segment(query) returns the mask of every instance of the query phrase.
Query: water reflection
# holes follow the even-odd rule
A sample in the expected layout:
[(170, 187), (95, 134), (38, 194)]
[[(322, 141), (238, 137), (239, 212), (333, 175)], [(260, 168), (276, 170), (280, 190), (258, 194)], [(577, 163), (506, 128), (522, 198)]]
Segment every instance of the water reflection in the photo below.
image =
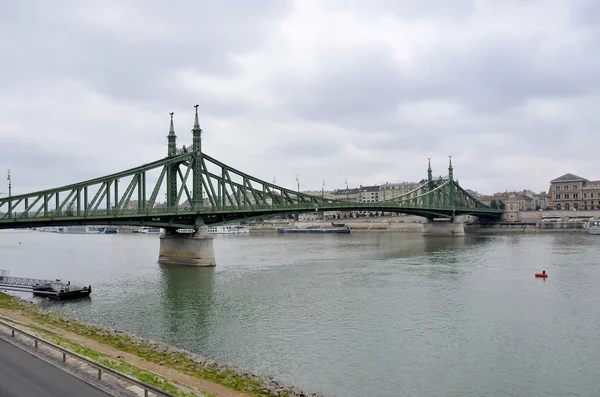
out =
[[(211, 312), (213, 297), (213, 287), (215, 272), (214, 268), (174, 266), (160, 265), (160, 287), (162, 291), (161, 307), (157, 312), (160, 316), (163, 323), (163, 327), (168, 333), (169, 337), (177, 336), (178, 342), (188, 345), (205, 345), (206, 339), (211, 321)], [(181, 335), (185, 335), (185, 340), (181, 340)]]

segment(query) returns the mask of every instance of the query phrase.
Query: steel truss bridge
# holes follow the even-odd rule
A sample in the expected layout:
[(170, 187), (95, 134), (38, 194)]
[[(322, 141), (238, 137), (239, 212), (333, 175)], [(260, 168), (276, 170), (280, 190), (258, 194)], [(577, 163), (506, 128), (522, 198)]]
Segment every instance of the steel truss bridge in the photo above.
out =
[[(430, 164), (426, 182), (406, 194), (386, 201), (365, 203), (331, 199), (310, 195), (275, 185), (233, 168), (204, 153), (201, 146), (201, 131), (196, 104), (195, 118), (192, 133), (192, 146), (177, 148), (172, 112), (168, 136), (168, 155), (164, 158), (127, 170), (82, 182), (35, 192), (0, 198), (0, 229), (79, 225), (118, 225), (163, 227), (171, 230), (197, 228), (203, 224), (208, 225), (276, 215), (317, 211), (378, 211), (416, 215), (430, 219), (441, 218), (453, 219), (460, 215), (472, 215), (483, 218), (498, 219), (503, 211), (485, 205), (465, 190), (454, 180), (451, 158), (447, 178), (433, 179)], [(157, 198), (166, 192), (166, 203), (159, 206)]]

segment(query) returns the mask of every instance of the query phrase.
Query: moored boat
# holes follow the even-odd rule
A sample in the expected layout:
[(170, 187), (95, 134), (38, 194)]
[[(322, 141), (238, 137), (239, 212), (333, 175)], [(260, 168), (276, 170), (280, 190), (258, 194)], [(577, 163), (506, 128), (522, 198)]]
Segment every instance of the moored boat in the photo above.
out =
[(160, 228), (154, 227), (142, 227), (138, 229), (133, 231), (133, 233), (142, 234), (159, 234), (163, 232), (164, 230)]
[(221, 226), (209, 226), (207, 229), (208, 233), (215, 234), (249, 234), (249, 229), (247, 226), (237, 225), (223, 225)]
[(600, 235), (600, 220), (591, 220), (584, 226), (588, 233), (594, 235)]
[(93, 227), (85, 226), (70, 226), (66, 227), (58, 227), (57, 229), (57, 233), (68, 234), (99, 234), (100, 232), (99, 230)]
[(59, 281), (56, 282), (33, 285), (32, 292), (34, 296), (43, 297), (59, 300), (87, 297), (91, 294), (91, 285), (82, 287), (73, 285), (69, 282), (65, 284)]

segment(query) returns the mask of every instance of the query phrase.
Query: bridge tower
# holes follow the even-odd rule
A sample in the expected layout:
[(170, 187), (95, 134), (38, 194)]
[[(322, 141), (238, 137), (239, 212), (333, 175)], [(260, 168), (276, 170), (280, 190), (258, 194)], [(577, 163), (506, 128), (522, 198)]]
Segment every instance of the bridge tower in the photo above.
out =
[(449, 197), (450, 205), (454, 206), (455, 202), (455, 198), (454, 196), (455, 192), (455, 188), (453, 176), (452, 156), (449, 156), (449, 160), (448, 177), (450, 182), (449, 189)]
[[(177, 176), (178, 164), (174, 163), (170, 163), (167, 168), (167, 195), (166, 199), (167, 203), (167, 208), (172, 209), (178, 205), (177, 200), (178, 191), (177, 188)], [(168, 141), (168, 157), (175, 157), (177, 149), (176, 144), (177, 136), (175, 135), (173, 117), (174, 113), (172, 111), (170, 114), (170, 127), (169, 132), (167, 137)]]
[(192, 131), (193, 141), (192, 147), (194, 155), (193, 158), (193, 166), (192, 173), (193, 171), (192, 190), (192, 203), (190, 203), (193, 209), (197, 210), (201, 210), (203, 207), (202, 173), (202, 154), (201, 139), (202, 129), (200, 128), (198, 116), (198, 105), (195, 105), (195, 114), (194, 123)]
[[(162, 264), (198, 266), (212, 267), (216, 265), (213, 244), (213, 236), (209, 233), (202, 216), (198, 214), (196, 216), (194, 233), (179, 233), (175, 230), (167, 228), (165, 233), (160, 236), (159, 258), (158, 262)], [(195, 105), (195, 115), (192, 133), (192, 148), (189, 159), (192, 169), (192, 199), (189, 205), (195, 211), (201, 212), (203, 208), (203, 175), (202, 171), (203, 161), (201, 143), (201, 130), (198, 118), (198, 105)], [(177, 172), (179, 163), (171, 163), (167, 169), (167, 204), (170, 209), (178, 206)], [(170, 113), (171, 121), (168, 139), (168, 156), (173, 157), (177, 155), (176, 140), (173, 123), (173, 113)]]
[[(433, 219), (428, 218), (427, 222), (423, 223), (422, 232), (424, 236), (464, 236), (464, 222), (460, 221), (453, 215), (452, 218), (448, 220)], [(454, 209), (455, 201), (455, 182), (453, 178), (453, 168), (451, 158), (453, 156), (449, 156), (448, 179), (448, 204)], [(431, 191), (434, 187), (432, 176), (431, 164), (429, 162), (428, 173), (428, 189)], [(433, 204), (430, 200), (429, 205)]]

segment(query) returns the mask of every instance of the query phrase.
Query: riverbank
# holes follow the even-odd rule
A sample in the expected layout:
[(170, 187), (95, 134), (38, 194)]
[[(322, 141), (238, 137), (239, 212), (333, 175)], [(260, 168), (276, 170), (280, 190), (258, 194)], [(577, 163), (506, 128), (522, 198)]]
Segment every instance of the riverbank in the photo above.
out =
[[(499, 233), (509, 232), (530, 233), (561, 232), (573, 232), (580, 233), (586, 231), (582, 222), (511, 222), (477, 223), (467, 221), (465, 224), (465, 233), (474, 234)], [(353, 220), (342, 222), (337, 222), (349, 228), (354, 232), (388, 232), (411, 233), (422, 233), (422, 220), (392, 221), (374, 220)], [(277, 233), (277, 228), (311, 228), (315, 229), (332, 228), (331, 222), (319, 221), (315, 222), (266, 222), (249, 226), (250, 233)]]
[(221, 364), (209, 358), (162, 343), (143, 338), (111, 328), (85, 323), (73, 318), (45, 310), (34, 304), (16, 297), (0, 293), (0, 317), (29, 332), (33, 332), (41, 337), (136, 378), (178, 396), (193, 397), (324, 397), (323, 393), (308, 393), (289, 385), (278, 382), (269, 377), (260, 376), (230, 364)]
[[(354, 232), (422, 232), (422, 220), (398, 220), (384, 221), (373, 218), (373, 220), (345, 220), (333, 222), (349, 228)], [(254, 224), (249, 226), (250, 233), (277, 232), (278, 228), (314, 228), (321, 229), (333, 227), (331, 221), (297, 222), (292, 221), (288, 222), (272, 222), (266, 221), (266, 222)]]

